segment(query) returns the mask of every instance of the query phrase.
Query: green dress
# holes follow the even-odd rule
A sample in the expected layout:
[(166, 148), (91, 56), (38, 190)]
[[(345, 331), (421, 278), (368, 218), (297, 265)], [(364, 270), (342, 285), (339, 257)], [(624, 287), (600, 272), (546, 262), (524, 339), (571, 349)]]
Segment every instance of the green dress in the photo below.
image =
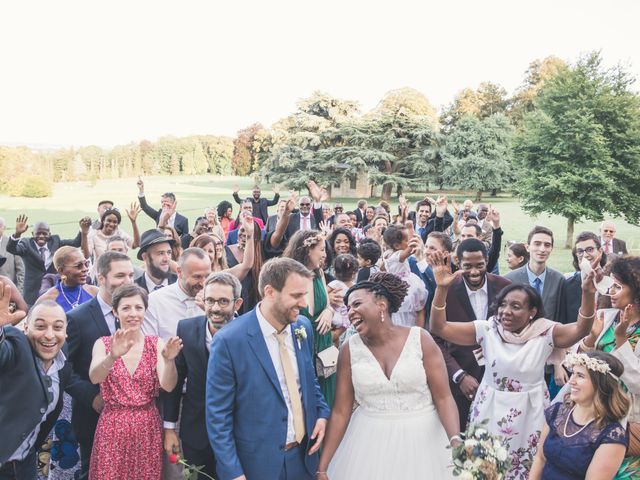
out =
[[(316, 275), (313, 280), (314, 310), (314, 315), (311, 315), (307, 307), (299, 312), (311, 321), (314, 328), (314, 355), (323, 350), (333, 345), (332, 333), (330, 331), (323, 335), (319, 334), (316, 329), (316, 321), (318, 317), (326, 307), (328, 300), (324, 283), (321, 277)], [(329, 407), (331, 408), (335, 397), (336, 385), (336, 373), (327, 378), (318, 377), (319, 384), (322, 392)], [(314, 366), (315, 364), (315, 355), (314, 356)]]
[[(625, 457), (621, 466), (613, 480), (623, 480), (640, 479), (640, 457)], [(596, 347), (597, 349), (606, 353), (610, 353), (614, 349), (616, 344), (614, 331), (619, 319), (619, 313), (617, 317), (600, 339)], [(630, 336), (628, 340), (634, 352), (638, 341), (640, 340), (640, 327), (638, 327)]]

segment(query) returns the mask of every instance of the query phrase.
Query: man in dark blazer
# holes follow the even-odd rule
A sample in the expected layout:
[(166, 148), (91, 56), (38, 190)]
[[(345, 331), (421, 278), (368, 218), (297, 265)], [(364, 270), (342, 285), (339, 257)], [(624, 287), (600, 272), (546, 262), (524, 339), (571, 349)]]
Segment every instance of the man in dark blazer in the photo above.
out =
[(142, 234), (140, 248), (137, 254), (137, 258), (145, 262), (145, 267), (144, 274), (136, 278), (134, 282), (149, 293), (165, 286), (175, 283), (178, 276), (170, 271), (170, 264), (172, 252), (172, 247), (175, 243), (172, 239), (168, 239), (163, 233), (156, 229), (146, 231)]
[[(269, 217), (268, 212), (268, 207), (278, 204), (280, 197), (278, 187), (273, 187), (274, 195), (272, 200), (261, 197), (261, 191), (260, 187), (256, 185), (253, 188), (251, 197), (247, 197), (246, 199), (251, 201), (253, 217), (261, 219), (265, 226)], [(238, 186), (234, 186), (233, 197), (236, 203), (241, 205), (244, 200), (238, 194), (239, 189)]]
[[(454, 322), (468, 322), (487, 319), (495, 313), (493, 303), (497, 295), (510, 281), (487, 272), (488, 255), (486, 245), (478, 239), (473, 238), (462, 241), (456, 251), (462, 275), (455, 280), (449, 290), (446, 303), (447, 320)], [(471, 403), (484, 373), (484, 367), (479, 365), (474, 352), (480, 349), (479, 345), (469, 346), (456, 345), (434, 336), (435, 341), (440, 347), (446, 363), (451, 390), (459, 412), (461, 430), (465, 431)]]
[(362, 221), (365, 217), (366, 210), (368, 205), (366, 200), (362, 199), (360, 199), (357, 203), (357, 208), (352, 211), (356, 215), (356, 219), (357, 223), (354, 227), (359, 227)]
[(0, 265), (0, 275), (3, 275), (9, 278), (16, 286), (20, 294), (23, 294), (24, 290), (24, 278), (25, 276), (24, 263), (21, 257), (12, 254), (7, 252), (6, 248), (9, 241), (9, 236), (5, 235), (6, 224), (4, 219), (0, 217), (0, 257), (4, 257), (6, 259), (4, 264)]
[(188, 219), (182, 215), (176, 212), (176, 198), (174, 194), (170, 192), (164, 193), (161, 197), (161, 209), (157, 210), (149, 206), (146, 200), (144, 189), (144, 183), (139, 176), (137, 183), (139, 190), (138, 199), (139, 197), (140, 206), (144, 212), (156, 222), (156, 225), (167, 225), (173, 227), (180, 237), (189, 233), (188, 223)]
[(15, 314), (9, 313), (10, 290), (0, 284), (0, 434), (0, 478), (37, 479), (36, 448), (44, 443), (62, 408), (64, 388), (68, 384), (71, 371), (61, 350), (65, 340), (67, 322), (65, 314), (61, 307), (51, 300), (45, 300), (32, 308), (26, 322), (26, 334), (12, 326)]
[(299, 208), (298, 212), (290, 214), (289, 221), (286, 231), (286, 237), (291, 238), (298, 230), (317, 230), (319, 222), (322, 221), (322, 208), (321, 203), (319, 208), (313, 208), (314, 204), (309, 196), (304, 196), (299, 198)]
[[(203, 421), (205, 414), (206, 373), (212, 337), (225, 325), (232, 320), (242, 304), (240, 281), (228, 272), (215, 272), (208, 278), (204, 288), (205, 315), (182, 320), (178, 323), (177, 332), (183, 343), (183, 347), (175, 361), (178, 374), (178, 382), (173, 391), (164, 395), (164, 442), (167, 455), (180, 452), (180, 444), (176, 430), (176, 426), (182, 405), (179, 434), (182, 445), (183, 456), (192, 464), (205, 466), (203, 471), (212, 477), (216, 477), (214, 453), (209, 445), (206, 425)], [(186, 380), (186, 391), (183, 396), (183, 387)]]
[(505, 278), (509, 279), (512, 283), (529, 285), (541, 294), (545, 318), (557, 321), (562, 321), (564, 308), (563, 303), (563, 290), (564, 278), (563, 274), (551, 268), (546, 265), (552, 251), (554, 243), (553, 232), (548, 228), (541, 226), (535, 226), (529, 233), (526, 247), (530, 254), (530, 259), (527, 264), (506, 274)]
[(32, 238), (20, 238), (29, 228), (27, 215), (22, 214), (16, 220), (15, 231), (7, 243), (7, 252), (22, 257), (25, 268), (24, 299), (29, 305), (33, 305), (37, 300), (42, 280), (46, 273), (56, 273), (56, 269), (53, 263), (53, 256), (59, 247), (64, 246), (82, 247), (84, 255), (88, 256), (88, 247), (87, 238), (91, 224), (91, 219), (85, 216), (79, 223), (81, 230), (75, 238), (70, 240), (61, 240), (58, 235), (51, 235), (49, 225), (43, 221), (36, 222), (33, 227)]
[(89, 379), (89, 368), (91, 363), (93, 346), (100, 337), (112, 335), (119, 326), (111, 307), (112, 293), (121, 285), (133, 283), (134, 276), (132, 263), (127, 255), (109, 250), (99, 257), (96, 268), (99, 291), (95, 298), (68, 312), (68, 357), (73, 369), (72, 380), (66, 391), (73, 397), (72, 426), (80, 444), (83, 479), (87, 476), (95, 431), (99, 415), (104, 405), (98, 385), (94, 385)]

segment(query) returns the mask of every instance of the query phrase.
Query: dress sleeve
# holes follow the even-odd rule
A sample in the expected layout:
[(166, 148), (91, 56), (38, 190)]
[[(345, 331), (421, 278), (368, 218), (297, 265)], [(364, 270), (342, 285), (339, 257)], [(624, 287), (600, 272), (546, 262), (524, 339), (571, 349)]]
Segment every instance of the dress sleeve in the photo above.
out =
[(620, 423), (615, 422), (606, 426), (601, 435), (599, 445), (604, 444), (622, 444), (626, 446), (628, 445), (628, 438), (626, 430), (622, 427)]
[(544, 412), (546, 422), (550, 429), (553, 429), (559, 409), (564, 405), (560, 402), (557, 403), (553, 404), (545, 409)]
[(486, 320), (474, 320), (473, 322), (475, 327), (476, 333), (476, 339), (478, 344), (482, 346), (483, 345), (486, 334), (490, 329), (491, 325), (490, 321)]

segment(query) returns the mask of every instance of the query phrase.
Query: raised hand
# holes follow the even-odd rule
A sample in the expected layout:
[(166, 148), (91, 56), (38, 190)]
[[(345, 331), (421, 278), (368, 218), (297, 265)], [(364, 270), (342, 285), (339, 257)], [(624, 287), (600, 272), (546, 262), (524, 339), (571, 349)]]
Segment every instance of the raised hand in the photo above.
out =
[(140, 194), (144, 194), (144, 183), (140, 176), (138, 176), (137, 184), (139, 191)]
[(168, 339), (162, 351), (162, 355), (165, 360), (170, 361), (174, 360), (177, 356), (181, 350), (183, 346), (180, 337), (174, 336)]
[(484, 220), (489, 220), (491, 223), (494, 229), (497, 229), (496, 230), (500, 228), (500, 214), (498, 210), (490, 204), (489, 209), (489, 213), (487, 214), (487, 218)]
[(450, 286), (453, 281), (462, 273), (460, 270), (455, 273), (451, 273), (450, 257), (439, 251), (431, 253), (433, 272), (437, 286), (446, 288)]
[(323, 220), (319, 223), (318, 227), (322, 235), (325, 239), (328, 239), (334, 229), (334, 225), (331, 225), (327, 222)]
[(92, 225), (92, 221), (90, 217), (87, 216), (82, 218), (79, 222), (79, 224), (82, 234), (88, 234), (91, 226)]
[(10, 304), (12, 291), (10, 286), (0, 282), (0, 327), (7, 325), (13, 325), (18, 323), (24, 315), (24, 312), (18, 310), (14, 312), (11, 312)]
[(135, 343), (135, 339), (137, 335), (137, 330), (131, 329), (119, 329), (112, 335), (110, 354), (116, 360), (129, 352)]
[(400, 209), (403, 210), (407, 209), (408, 207), (408, 203), (404, 194), (402, 194), (398, 197)]
[(625, 342), (626, 342), (630, 334), (629, 329), (631, 325), (633, 318), (632, 312), (635, 306), (629, 303), (625, 308), (620, 314), (620, 318), (619, 322), (614, 331), (615, 336), (616, 340), (616, 344), (619, 346)]
[(232, 192), (237, 194), (239, 191), (239, 185), (235, 184), (234, 183)]
[(454, 213), (456, 216), (458, 215), (460, 210), (459, 206), (455, 200), (452, 200), (452, 206)]
[(141, 209), (137, 202), (133, 201), (135, 202), (132, 202), (129, 209), (125, 209), (126, 212), (132, 223), (135, 223), (138, 216), (141, 211)]
[(29, 226), (27, 222), (28, 222), (28, 218), (26, 215), (22, 214), (17, 217), (15, 227), (15, 237), (17, 238), (28, 230)]
[(329, 199), (328, 191), (323, 187), (319, 187), (315, 181), (311, 180), (307, 184), (308, 189), (311, 196), (315, 203), (321, 203)]
[(596, 291), (596, 287), (594, 281), (596, 275), (594, 270), (590, 270), (587, 274), (583, 276), (581, 288), (585, 293), (589, 293), (595, 295)]
[(295, 192), (291, 190), (289, 192), (289, 198), (286, 203), (285, 206), (285, 212), (289, 213), (290, 214), (297, 206), (297, 196)]
[(448, 207), (448, 201), (446, 196), (441, 196), (436, 200), (435, 205), (436, 216), (440, 218), (444, 217), (444, 215)]
[(280, 186), (278, 185), (274, 185), (272, 188), (273, 193), (275, 194), (279, 194), (280, 190)]

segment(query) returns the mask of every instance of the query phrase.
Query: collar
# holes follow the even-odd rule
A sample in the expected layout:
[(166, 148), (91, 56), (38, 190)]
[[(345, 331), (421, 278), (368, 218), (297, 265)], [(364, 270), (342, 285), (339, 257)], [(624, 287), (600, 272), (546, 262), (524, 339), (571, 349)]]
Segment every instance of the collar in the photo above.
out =
[(45, 251), (49, 251), (48, 245), (48, 241), (41, 247), (36, 243), (35, 239), (32, 238), (31, 240), (33, 243), (37, 251), (39, 252), (42, 247), (43, 249), (44, 247)]
[[(256, 308), (256, 314), (260, 328), (262, 333), (265, 338), (273, 336), (273, 333), (278, 334), (278, 332), (267, 320), (264, 316), (261, 311), (261, 301)], [(285, 327), (284, 331), (288, 332), (289, 329)]]
[(96, 296), (97, 299), (101, 309), (102, 315), (106, 318), (108, 314), (113, 314), (113, 310), (112, 306), (106, 303), (102, 298), (100, 294), (100, 291)]
[(480, 289), (476, 290), (471, 290), (468, 285), (465, 279), (463, 277), (463, 282), (465, 286), (468, 295), (470, 296), (481, 291), (485, 293), (488, 297), (488, 283), (486, 275), (485, 276), (484, 283), (482, 287)]
[[(186, 300), (195, 300), (195, 298), (188, 295), (182, 289), (179, 284), (179, 280), (177, 280), (177, 281), (170, 285), (162, 289), (160, 291), (172, 288), (175, 290), (177, 298), (182, 302)], [(166, 291), (170, 291), (172, 290), (168, 290)]]
[(165, 286), (165, 287), (169, 285), (168, 278), (165, 278), (160, 284), (156, 284), (146, 271), (145, 272), (145, 281), (148, 287), (149, 286), (156, 286), (161, 285)]
[(529, 269), (528, 262), (525, 266), (529, 282), (532, 285), (535, 279), (538, 278), (541, 280), (542, 284), (544, 284), (546, 276), (547, 270), (546, 266), (545, 269), (539, 276), (537, 276)]
[(53, 362), (48, 371), (45, 371), (43, 361), (36, 355), (36, 360), (38, 365), (43, 373), (50, 376), (55, 374), (59, 371), (64, 367), (66, 361), (66, 357), (61, 349), (54, 358)]

